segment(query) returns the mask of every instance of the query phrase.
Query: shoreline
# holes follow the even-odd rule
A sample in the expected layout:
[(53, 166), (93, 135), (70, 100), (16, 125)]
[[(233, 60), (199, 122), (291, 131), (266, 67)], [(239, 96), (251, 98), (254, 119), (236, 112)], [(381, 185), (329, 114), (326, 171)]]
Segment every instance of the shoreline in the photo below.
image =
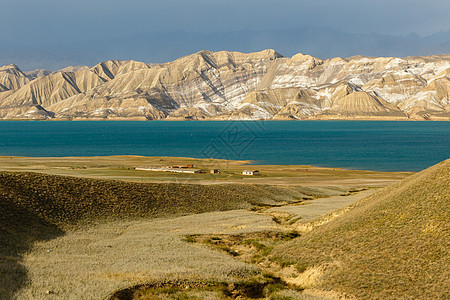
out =
[(100, 118), (78, 119), (65, 119), (54, 118), (50, 119), (0, 119), (0, 122), (5, 121), (17, 121), (21, 122), (26, 121), (40, 121), (45, 122), (52, 121), (56, 122), (65, 121), (93, 121), (98, 122), (105, 121), (115, 121), (119, 122), (123, 121), (144, 122), (162, 121), (175, 122), (193, 122), (197, 121), (202, 122), (249, 122), (264, 122), (268, 121), (273, 122), (286, 122), (319, 121), (375, 121), (390, 122), (388, 121), (397, 122), (410, 122), (408, 121), (417, 122), (450, 122), (450, 118), (434, 119), (422, 119), (400, 118), (327, 118), (323, 119), (319, 118), (303, 119), (174, 119), (157, 119), (135, 118)]
[(320, 165), (306, 164), (273, 164), (275, 163), (265, 164), (261, 163), (255, 160), (239, 160), (227, 159), (205, 158), (192, 157), (170, 156), (156, 156), (134, 155), (100, 155), (78, 156), (44, 156), (0, 155), (0, 159), (47, 159), (61, 160), (68, 159), (79, 159), (81, 160), (86, 159), (121, 158), (128, 159), (126, 158), (159, 159), (169, 159), (192, 161), (192, 160), (207, 161), (219, 161), (222, 163), (239, 163), (243, 166), (253, 167), (257, 168), (258, 167), (291, 167), (317, 169), (337, 170), (348, 171), (358, 171), (380, 173), (416, 173), (421, 171), (401, 170), (396, 171), (382, 170), (358, 169), (343, 167), (337, 167)]

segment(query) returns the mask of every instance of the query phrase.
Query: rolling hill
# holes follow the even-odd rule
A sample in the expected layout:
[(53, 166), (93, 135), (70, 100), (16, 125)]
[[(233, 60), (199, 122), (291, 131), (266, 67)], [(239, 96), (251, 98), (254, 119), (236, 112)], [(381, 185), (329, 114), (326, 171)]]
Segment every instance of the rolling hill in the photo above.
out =
[(346, 294), (361, 299), (447, 299), (450, 295), (449, 269), (450, 217), (449, 211), (450, 197), (450, 159), (438, 164), (375, 193), (356, 203), (345, 213), (324, 225), (317, 227), (299, 238), (285, 244), (277, 246), (273, 252), (273, 259), (290, 260), (306, 271), (292, 281), (306, 288), (312, 288)]

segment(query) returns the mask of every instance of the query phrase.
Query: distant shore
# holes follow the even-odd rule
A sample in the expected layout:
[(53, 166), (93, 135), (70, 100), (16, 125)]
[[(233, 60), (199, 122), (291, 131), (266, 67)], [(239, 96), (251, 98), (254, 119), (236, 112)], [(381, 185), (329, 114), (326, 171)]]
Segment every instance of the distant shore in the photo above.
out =
[[(300, 186), (307, 185), (333, 185), (345, 187), (352, 186), (368, 186), (381, 187), (413, 174), (412, 172), (381, 172), (321, 167), (306, 165), (260, 165), (248, 160), (237, 160), (205, 159), (178, 157), (115, 156), (73, 157), (24, 157), (0, 156), (0, 170), (7, 171), (27, 171), (56, 175), (83, 177), (103, 179), (114, 179), (137, 182), (169, 183), (216, 184), (244, 183), (259, 184)], [(167, 168), (167, 166), (190, 166), (193, 170), (201, 169), (206, 173), (197, 173), (191, 172), (187, 173), (161, 172), (158, 168)], [(243, 170), (259, 170), (260, 176), (252, 176), (244, 175)], [(219, 173), (211, 174), (210, 170), (219, 170)]]
[(431, 122), (446, 122), (450, 121), (450, 118), (436, 118), (425, 120), (426, 119), (403, 118), (319, 118), (297, 119), (285, 118), (287, 119), (223, 119), (219, 118), (201, 119), (187, 119), (177, 118), (155, 119), (151, 119), (143, 118), (137, 117), (139, 118), (82, 118), (64, 119), (60, 118), (42, 119), (0, 119), (0, 121), (167, 121), (171, 122), (196, 121), (224, 121), (249, 122), (268, 121), (272, 122), (283, 121), (408, 121)]

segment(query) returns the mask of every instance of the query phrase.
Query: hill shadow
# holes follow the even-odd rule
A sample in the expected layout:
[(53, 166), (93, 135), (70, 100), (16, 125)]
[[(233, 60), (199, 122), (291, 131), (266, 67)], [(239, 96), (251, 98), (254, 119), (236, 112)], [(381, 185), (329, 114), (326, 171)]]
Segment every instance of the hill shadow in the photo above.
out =
[(13, 202), (11, 198), (3, 194), (3, 188), (0, 192), (0, 275), (0, 299), (13, 299), (15, 293), (27, 284), (28, 280), (26, 268), (22, 264), (22, 255), (30, 250), (34, 242), (48, 240), (62, 235), (65, 233), (55, 225), (48, 222), (39, 216), (34, 212), (28, 210)]

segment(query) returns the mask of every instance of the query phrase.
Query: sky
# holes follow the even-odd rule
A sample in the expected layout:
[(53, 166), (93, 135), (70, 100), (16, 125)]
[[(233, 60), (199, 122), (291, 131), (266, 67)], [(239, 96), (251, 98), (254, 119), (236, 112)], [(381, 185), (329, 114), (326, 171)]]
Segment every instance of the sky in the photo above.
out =
[(198, 32), (205, 32), (241, 30), (258, 30), (296, 28), (304, 26), (314, 26), (327, 27), (354, 33), (377, 33), (393, 35), (402, 35), (414, 32), (424, 36), (437, 32), (450, 30), (450, 0), (324, 0), (221, 0), (166, 0), (162, 1), (144, 0), (0, 0), (2, 38), (0, 43), (10, 43), (20, 45), (47, 45), (121, 37), (152, 32), (182, 30)]
[(379, 56), (398, 56), (443, 54), (450, 53), (450, 0), (159, 0), (0, 0), (0, 65), (15, 63), (25, 70), (42, 69), (56, 70), (71, 65), (93, 65), (109, 59), (132, 60), (156, 63), (166, 62), (202, 50), (252, 52), (270, 48), (288, 56), (301, 52), (325, 59), (338, 56), (345, 57), (356, 55)]

